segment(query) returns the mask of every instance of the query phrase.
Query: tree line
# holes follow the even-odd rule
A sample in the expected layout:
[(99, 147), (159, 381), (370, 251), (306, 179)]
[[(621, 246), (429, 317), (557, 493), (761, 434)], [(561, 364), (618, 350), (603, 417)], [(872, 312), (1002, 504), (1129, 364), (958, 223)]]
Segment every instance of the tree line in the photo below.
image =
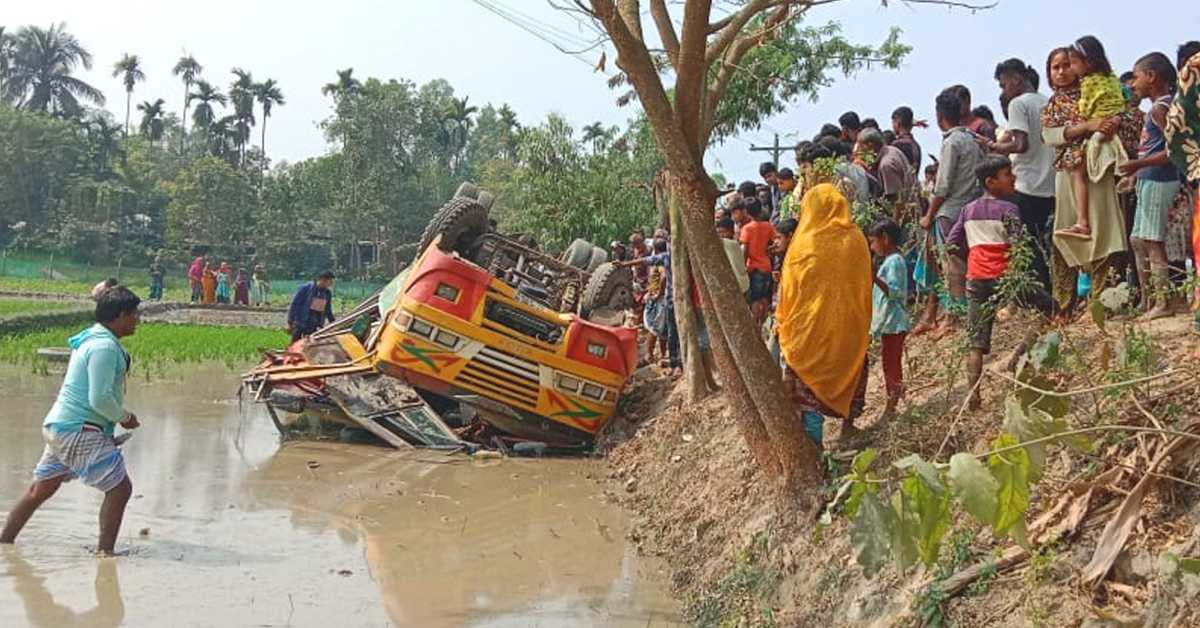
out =
[(523, 125), (509, 105), (475, 105), (440, 78), (421, 85), (405, 79), (358, 78), (349, 67), (320, 89), (331, 100), (331, 114), (321, 122), (329, 152), (300, 161), (271, 163), (266, 154), (266, 125), (275, 108), (286, 105), (283, 89), (275, 80), (256, 81), (250, 71), (233, 67), (225, 90), (193, 55), (183, 55), (172, 68), (184, 92), (174, 112), (163, 97), (135, 104), (135, 94), (146, 77), (141, 57), (124, 53), (111, 67), (125, 87), (124, 124), (105, 109), (106, 95), (75, 75), (96, 63), (90, 51), (60, 23), (46, 28), (25, 25), (13, 31), (0, 27), (0, 246), (58, 252), (82, 261), (138, 264), (161, 252), (178, 261), (200, 251), (235, 260), (260, 260), (283, 274), (304, 274), (330, 266), (350, 275), (388, 277), (413, 256), (412, 248), (431, 216), (462, 180), (475, 180), (498, 195), (495, 216), (503, 228), (531, 233), (552, 250), (579, 236), (604, 244), (655, 220), (649, 185), (662, 163), (644, 119), (636, 116), (626, 128), (589, 125), (579, 133), (557, 114), (536, 125)]

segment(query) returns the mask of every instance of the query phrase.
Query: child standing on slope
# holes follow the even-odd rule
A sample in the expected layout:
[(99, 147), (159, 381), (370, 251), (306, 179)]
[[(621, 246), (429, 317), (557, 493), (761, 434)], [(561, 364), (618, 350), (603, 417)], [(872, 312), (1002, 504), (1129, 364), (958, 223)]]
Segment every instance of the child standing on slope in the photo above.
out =
[(986, 191), (985, 195), (965, 206), (947, 239), (947, 243), (958, 251), (967, 250), (968, 335), (971, 343), (968, 360), (969, 408), (976, 409), (981, 405), (977, 382), (981, 379), (984, 356), (990, 354), (993, 322), (998, 304), (993, 297), (997, 295), (1001, 279), (1008, 270), (1010, 248), (1021, 236), (1023, 229), (1017, 206), (1005, 199), (1013, 196), (1016, 182), (1011, 163), (1007, 157), (991, 155), (976, 169), (976, 174)]
[[(1103, 47), (1097, 38), (1089, 35), (1078, 39), (1069, 52), (1070, 63), (1076, 75), (1080, 77), (1081, 94), (1078, 105), (1078, 112), (1082, 120), (1087, 121), (1116, 118), (1126, 111), (1127, 106), (1118, 77), (1114, 74)], [(1096, 132), (1086, 143), (1082, 162), (1071, 169), (1073, 190), (1078, 216), (1076, 225), (1057, 231), (1057, 235), (1087, 239), (1092, 238), (1090, 221), (1088, 181), (1090, 170), (1096, 164), (1106, 163), (1105, 152), (1116, 153), (1116, 164), (1124, 163), (1127, 157), (1121, 143)]]
[(1139, 59), (1134, 68), (1133, 89), (1137, 97), (1151, 100), (1151, 109), (1145, 120), (1138, 157), (1119, 167), (1120, 172), (1127, 175), (1137, 173), (1137, 205), (1130, 241), (1134, 250), (1139, 279), (1143, 288), (1143, 302), (1147, 304), (1146, 319), (1155, 319), (1170, 316), (1169, 293), (1172, 287), (1169, 275), (1166, 245), (1168, 226), (1168, 213), (1181, 186), (1180, 172), (1170, 161), (1164, 129), (1167, 125), (1167, 114), (1173, 101), (1177, 76), (1175, 68), (1163, 53), (1151, 53)]
[(910, 322), (906, 306), (908, 291), (908, 269), (904, 257), (897, 251), (903, 235), (901, 229), (892, 219), (884, 218), (873, 225), (869, 231), (869, 242), (871, 251), (882, 260), (874, 280), (871, 334), (882, 339), (882, 358), (887, 396), (886, 408), (879, 417), (880, 421), (890, 420), (894, 416), (898, 401), (903, 397), (903, 355), (905, 339), (910, 328)]

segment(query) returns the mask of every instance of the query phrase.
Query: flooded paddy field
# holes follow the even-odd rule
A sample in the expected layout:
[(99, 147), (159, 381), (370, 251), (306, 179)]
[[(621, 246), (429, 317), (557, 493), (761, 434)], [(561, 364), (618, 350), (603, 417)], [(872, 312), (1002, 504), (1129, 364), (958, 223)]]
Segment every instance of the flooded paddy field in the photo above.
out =
[[(478, 460), (423, 451), (400, 452), (370, 445), (296, 441), (280, 444), (271, 422), (254, 406), (241, 412), (236, 398), (237, 374), (221, 365), (188, 365), (150, 383), (131, 378), (126, 406), (138, 413), (143, 424), (124, 448), (134, 488), (117, 548), (124, 557), (92, 557), (101, 494), (77, 483), (67, 484), (35, 515), (14, 546), (0, 546), (0, 626), (670, 626), (678, 623), (678, 606), (670, 599), (661, 564), (639, 556), (625, 537), (626, 520), (616, 506), (603, 502), (600, 487), (588, 477), (599, 472), (598, 462), (583, 460)], [(40, 422), (57, 392), (62, 375), (33, 375), (27, 367), (0, 366), (6, 409), (0, 423), (0, 512), (5, 512), (27, 486), (41, 450)]]

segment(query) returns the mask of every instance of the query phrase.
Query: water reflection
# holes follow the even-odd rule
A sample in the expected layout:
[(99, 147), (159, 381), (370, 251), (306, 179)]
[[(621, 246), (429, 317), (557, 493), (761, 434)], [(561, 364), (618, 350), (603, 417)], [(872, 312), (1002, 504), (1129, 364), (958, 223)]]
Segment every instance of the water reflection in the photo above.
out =
[(20, 549), (13, 547), (0, 548), (0, 553), (7, 568), (7, 573), (14, 581), (14, 591), (23, 603), (25, 616), (30, 626), (61, 627), (75, 626), (101, 628), (120, 626), (125, 619), (125, 607), (121, 595), (116, 558), (95, 558), (95, 568), (94, 591), (96, 602), (92, 608), (80, 612), (56, 601), (46, 584), (48, 576), (40, 573), (20, 555)]
[[(477, 464), (464, 457), (335, 443), (293, 442), (280, 446), (269, 420), (262, 416), (240, 417), (231, 396), (236, 377), (218, 366), (192, 369), (174, 381), (131, 384), (129, 399), (146, 424), (125, 448), (135, 491), (118, 546), (131, 552), (120, 559), (95, 560), (84, 549), (94, 541), (99, 494), (75, 483), (65, 486), (32, 520), (15, 547), (0, 548), (0, 625), (93, 626), (128, 625), (306, 625), (523, 626), (670, 626), (678, 615), (655, 564), (640, 557), (625, 540), (625, 521), (619, 510), (600, 499), (598, 487), (585, 476), (599, 470), (594, 462), (507, 460)], [(41, 449), (39, 422), (61, 379), (0, 371), (0, 387), (12, 392), (6, 403), (12, 420), (0, 422), (0, 508), (5, 508), (27, 485), (29, 471)], [(127, 589), (123, 601), (117, 581), (118, 569)]]

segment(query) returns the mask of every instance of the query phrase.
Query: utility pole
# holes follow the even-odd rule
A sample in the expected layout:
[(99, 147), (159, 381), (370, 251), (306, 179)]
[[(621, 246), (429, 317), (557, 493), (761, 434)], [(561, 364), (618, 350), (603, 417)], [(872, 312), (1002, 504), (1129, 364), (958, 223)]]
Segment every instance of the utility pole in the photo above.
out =
[(770, 152), (772, 155), (772, 161), (778, 168), (781, 155), (787, 150), (793, 150), (794, 147), (780, 145), (780, 137), (778, 133), (774, 133), (774, 143), (770, 146), (763, 146), (763, 147), (751, 145), (749, 150), (753, 152)]

